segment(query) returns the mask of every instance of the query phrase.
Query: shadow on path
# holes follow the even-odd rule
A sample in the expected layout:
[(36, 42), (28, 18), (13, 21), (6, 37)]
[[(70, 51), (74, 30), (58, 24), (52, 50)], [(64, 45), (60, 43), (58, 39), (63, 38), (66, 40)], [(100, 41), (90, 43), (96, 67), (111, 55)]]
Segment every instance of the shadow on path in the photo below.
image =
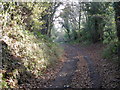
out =
[(71, 76), (74, 76), (75, 72), (76, 71), (78, 67), (77, 68), (77, 63), (79, 60), (79, 53), (81, 53), (84, 58), (83, 60), (85, 60), (86, 64), (87, 62), (88, 70), (88, 78), (89, 76), (91, 81), (90, 84), (91, 82), (91, 87), (94, 88), (100, 88), (101, 86), (101, 82), (99, 73), (96, 71), (96, 68), (94, 64), (93, 60), (90, 59), (89, 55), (87, 55), (83, 52), (85, 51), (81, 49), (76, 46), (72, 45), (64, 44), (65, 45), (61, 45), (64, 47), (66, 54), (67, 59), (63, 66), (63, 67), (57, 75), (54, 81), (51, 83), (50, 88), (72, 88), (70, 85), (73, 77)]
[(58, 74), (56, 78), (52, 83), (50, 87), (53, 88), (69, 88), (70, 86), (70, 85), (72, 78), (73, 74), (74, 76), (75, 71), (77, 68), (77, 63), (79, 60), (77, 57), (78, 54), (77, 53), (74, 48), (67, 45), (64, 45), (65, 49), (65, 51), (67, 54), (66, 58), (67, 56), (67, 60), (64, 64), (62, 68)]
[(94, 64), (90, 58), (91, 57), (85, 56), (84, 57), (85, 61), (86, 60), (89, 70), (90, 75), (89, 73), (89, 75), (92, 82), (92, 88), (100, 88), (101, 86), (101, 82), (99, 73), (95, 70), (95, 68)]

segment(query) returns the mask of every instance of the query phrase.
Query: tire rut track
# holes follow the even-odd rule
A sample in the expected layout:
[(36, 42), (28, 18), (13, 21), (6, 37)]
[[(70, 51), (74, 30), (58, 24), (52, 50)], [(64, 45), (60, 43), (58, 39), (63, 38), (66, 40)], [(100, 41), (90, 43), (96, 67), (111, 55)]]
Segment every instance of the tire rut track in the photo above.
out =
[(95, 68), (94, 64), (90, 58), (91, 57), (85, 56), (84, 57), (84, 58), (86, 61), (88, 65), (89, 73), (90, 73), (89, 76), (91, 80), (92, 84), (92, 88), (101, 88), (101, 82), (99, 73), (95, 70)]
[(64, 64), (62, 68), (58, 74), (57, 75), (57, 76), (53, 82), (51, 83), (50, 88), (70, 88), (71, 86), (70, 85), (72, 78), (73, 75), (74, 77), (74, 74), (77, 68), (77, 63), (79, 60), (77, 57), (78, 55), (74, 47), (71, 47), (67, 45), (64, 45), (65, 49), (65, 51), (67, 54), (66, 58), (67, 56), (67, 60)]
[(71, 85), (73, 77), (74, 76), (77, 69), (78, 68), (77, 64), (78, 60), (80, 62), (82, 61), (78, 58), (80, 53), (81, 56), (83, 56), (83, 60), (85, 64), (88, 69), (88, 73), (86, 73), (87, 75), (90, 79), (91, 80), (86, 82), (90, 83), (87, 85), (90, 85), (91, 88), (101, 88), (101, 82), (99, 73), (96, 71), (96, 68), (93, 61), (91, 60), (89, 56), (84, 53), (84, 50), (81, 49), (77, 47), (70, 45), (65, 45), (67, 44), (63, 45), (65, 47), (65, 51), (67, 54), (67, 60), (64, 64), (62, 68), (56, 76), (55, 80), (51, 83), (50, 88), (72, 88), (72, 85)]
[(72, 75), (73, 76), (75, 71), (77, 67), (76, 65), (78, 60), (79, 59), (74, 59), (74, 60), (64, 63), (63, 67), (57, 76), (54, 82), (53, 82), (51, 87), (54, 88), (66, 88), (70, 87), (70, 83), (72, 79)]
[[(88, 77), (90, 77), (90, 82), (87, 82), (91, 84), (90, 85), (91, 88), (101, 88), (102, 87), (101, 82), (101, 78), (97, 70), (96, 69), (95, 63), (93, 61), (88, 54), (87, 56), (85, 52), (83, 52), (85, 51), (80, 48), (75, 46), (72, 47), (76, 47), (77, 51), (78, 51), (79, 55), (83, 56), (83, 59), (80, 60), (85, 60), (86, 65), (87, 63), (88, 73)], [(89, 84), (88, 84), (88, 85), (89, 85)]]

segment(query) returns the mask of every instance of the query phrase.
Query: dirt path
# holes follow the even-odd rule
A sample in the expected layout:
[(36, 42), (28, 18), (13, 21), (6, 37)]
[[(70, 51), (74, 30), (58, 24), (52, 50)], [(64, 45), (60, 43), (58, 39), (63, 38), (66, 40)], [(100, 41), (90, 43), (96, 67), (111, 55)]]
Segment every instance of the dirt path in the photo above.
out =
[(90, 74), (89, 76), (92, 82), (92, 88), (101, 88), (101, 82), (99, 73), (97, 72), (95, 68), (96, 68), (94, 65), (93, 61), (89, 58), (91, 57), (85, 56), (84, 57), (85, 61), (86, 60)]
[[(52, 82), (51, 87), (54, 88), (52, 87), (65, 88), (72, 88), (71, 82), (73, 77), (74, 76), (77, 69), (78, 68), (77, 64), (78, 60), (80, 62), (84, 62), (84, 64), (85, 66), (83, 67), (87, 67), (86, 71), (89, 71), (85, 74), (87, 74), (86, 76), (90, 79), (88, 80), (87, 80), (89, 84), (86, 84), (90, 87), (95, 88), (100, 88), (101, 86), (100, 80), (100, 76), (99, 74), (95, 69), (96, 67), (94, 66), (94, 62), (91, 60), (89, 56), (84, 56), (84, 55), (83, 51), (76, 47), (71, 45), (66, 45), (68, 44), (64, 45), (63, 45), (65, 49), (66, 54), (67, 52), (66, 58), (67, 56), (67, 59), (63, 66), (63, 67), (57, 75), (56, 79)], [(80, 59), (79, 56), (79, 55), (82, 51), (82, 57), (84, 57), (84, 59)], [(80, 68), (81, 67), (82, 69), (82, 66), (78, 67)]]
[(95, 44), (93, 44), (88, 46), (74, 45), (72, 46), (77, 47), (80, 61), (77, 64), (77, 68), (76, 73), (75, 73), (71, 83), (72, 87), (77, 88), (120, 88), (120, 76), (119, 65), (117, 63), (113, 63), (112, 61), (104, 59), (101, 57), (102, 53), (103, 49), (104, 51), (105, 46), (99, 43)]
[(102, 51), (104, 48), (104, 46), (100, 44), (94, 44), (87, 47), (85, 46), (75, 45), (63, 44), (64, 49), (65, 53), (62, 58), (59, 62), (55, 64), (56, 66), (47, 69), (45, 73), (41, 76), (39, 77), (33, 78), (27, 83), (22, 85), (22, 87), (27, 88), (29, 87), (34, 88), (120, 88), (120, 75), (119, 66), (116, 64), (115, 64), (108, 60), (102, 59), (101, 56)]
[(77, 67), (77, 63), (79, 60), (77, 57), (78, 55), (75, 48), (67, 45), (63, 45), (65, 48), (65, 52), (67, 53), (66, 58), (67, 56), (67, 59), (59, 73), (58, 72), (56, 79), (52, 82), (53, 83), (49, 86), (53, 88), (53, 87), (60, 88), (66, 88), (70, 87), (70, 82), (71, 84), (72, 77), (74, 74)]

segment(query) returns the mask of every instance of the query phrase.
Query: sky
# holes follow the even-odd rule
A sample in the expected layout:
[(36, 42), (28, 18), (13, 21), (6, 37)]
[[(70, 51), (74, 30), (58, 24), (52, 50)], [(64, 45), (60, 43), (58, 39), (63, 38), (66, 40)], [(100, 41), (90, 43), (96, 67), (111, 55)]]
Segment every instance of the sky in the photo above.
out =
[(62, 18), (60, 17), (59, 16), (62, 11), (63, 8), (64, 10), (65, 5), (64, 4), (60, 5), (57, 9), (56, 14), (55, 12), (55, 17), (59, 17), (55, 19), (54, 24), (55, 28), (59, 29), (57, 30), (61, 29), (61, 24), (59, 24), (59, 21), (62, 21)]

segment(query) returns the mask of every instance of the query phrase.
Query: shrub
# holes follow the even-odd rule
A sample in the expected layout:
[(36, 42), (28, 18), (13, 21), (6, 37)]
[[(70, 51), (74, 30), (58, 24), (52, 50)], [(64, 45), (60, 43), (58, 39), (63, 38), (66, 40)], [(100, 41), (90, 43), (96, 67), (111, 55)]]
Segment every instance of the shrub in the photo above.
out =
[(110, 59), (117, 58), (117, 43), (113, 42), (115, 43), (110, 43), (107, 48), (103, 51), (103, 56), (102, 54), (103, 58)]

